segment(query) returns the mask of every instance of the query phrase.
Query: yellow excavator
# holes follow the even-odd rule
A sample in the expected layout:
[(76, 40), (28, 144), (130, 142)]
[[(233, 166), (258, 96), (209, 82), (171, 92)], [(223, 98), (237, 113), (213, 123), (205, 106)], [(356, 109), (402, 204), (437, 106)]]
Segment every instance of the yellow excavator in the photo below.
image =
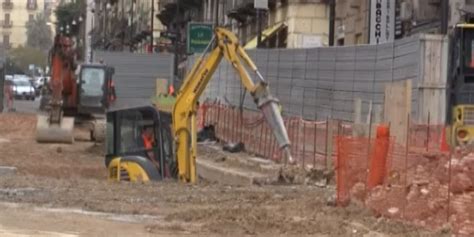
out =
[[(197, 142), (197, 133), (196, 116), (198, 108), (197, 104), (199, 98), (207, 86), (223, 57), (229, 61), (237, 73), (243, 85), (250, 93), (258, 107), (262, 112), (288, 162), (293, 163), (294, 161), (290, 153), (290, 141), (279, 108), (279, 101), (271, 95), (268, 84), (243, 48), (234, 34), (224, 28), (215, 28), (213, 38), (204, 53), (196, 63), (186, 78), (177, 95), (175, 103), (170, 110), (160, 108), (159, 104), (155, 106), (148, 105), (117, 109), (108, 111), (107, 116), (107, 149), (106, 162), (109, 180), (143, 181), (158, 180), (169, 177), (174, 177), (184, 182), (195, 183), (197, 179), (196, 168)], [(247, 68), (251, 69), (257, 77), (255, 82), (251, 77)]]
[(451, 146), (472, 146), (474, 143), (474, 13), (465, 12), (463, 21), (455, 25), (450, 35), (450, 60), (448, 60), (448, 67), (447, 110), (447, 126), (448, 124), (447, 140)]

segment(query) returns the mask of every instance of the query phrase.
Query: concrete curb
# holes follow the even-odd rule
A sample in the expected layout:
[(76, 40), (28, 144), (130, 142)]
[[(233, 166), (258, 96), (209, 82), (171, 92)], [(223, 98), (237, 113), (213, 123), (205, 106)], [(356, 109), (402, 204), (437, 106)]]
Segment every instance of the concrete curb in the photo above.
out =
[(273, 178), (268, 175), (264, 175), (257, 173), (249, 171), (243, 171), (236, 169), (231, 169), (228, 167), (222, 167), (214, 163), (214, 162), (201, 159), (196, 161), (197, 169), (197, 173), (199, 177), (209, 181), (216, 182), (222, 184), (240, 186), (247, 186), (264, 182)]
[(15, 175), (17, 171), (17, 168), (16, 167), (0, 166), (0, 176), (8, 176)]

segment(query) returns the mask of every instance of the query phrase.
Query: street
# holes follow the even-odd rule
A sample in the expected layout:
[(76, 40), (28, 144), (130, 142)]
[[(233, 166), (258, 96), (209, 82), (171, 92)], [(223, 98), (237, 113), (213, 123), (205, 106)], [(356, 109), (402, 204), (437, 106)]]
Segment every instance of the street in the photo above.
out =
[[(343, 209), (326, 204), (335, 191), (331, 186), (319, 188), (312, 185), (271, 185), (231, 186), (202, 180), (195, 185), (187, 185), (173, 180), (147, 184), (122, 182), (112, 183), (107, 181), (103, 148), (87, 141), (77, 141), (74, 145), (39, 144), (34, 141), (35, 120), (35, 102), (21, 102), (16, 104), (19, 110), (31, 113), (12, 113), (0, 114), (0, 165), (17, 167), (17, 174), (0, 177), (0, 208), (5, 211), (0, 212), (0, 235), (5, 236), (110, 236), (194, 236), (198, 235), (215, 236), (229, 235), (234, 236), (254, 235), (265, 236), (285, 235), (296, 236), (446, 236), (442, 234), (427, 232), (418, 228), (382, 218), (372, 217), (370, 213), (355, 206)], [(221, 151), (201, 147), (199, 159), (213, 162), (232, 157)], [(244, 153), (235, 156), (245, 158)], [(227, 167), (233, 166), (231, 161)]]
[(0, 121), (0, 236), (237, 236), (466, 237), (474, 236), (474, 47), (474, 1), (364, 0), (289, 1), (281, 0), (146, 0), (29, 1), (20, 7), (16, 1), (4, 0), (0, 9), (2, 37), (0, 41), (0, 96), (4, 97)]
[(40, 97), (36, 97), (34, 101), (26, 100), (15, 100), (14, 103), (14, 107), (16, 111), (16, 112), (23, 113), (36, 113), (38, 110), (39, 109)]

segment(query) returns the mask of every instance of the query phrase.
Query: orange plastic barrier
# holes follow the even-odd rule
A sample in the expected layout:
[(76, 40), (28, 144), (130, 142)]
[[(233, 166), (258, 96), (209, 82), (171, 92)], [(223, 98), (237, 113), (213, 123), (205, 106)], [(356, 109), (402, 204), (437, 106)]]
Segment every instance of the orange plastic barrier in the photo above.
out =
[(370, 160), (370, 166), (367, 183), (367, 188), (371, 189), (379, 185), (383, 184), (384, 179), (386, 172), (386, 167), (389, 145), (390, 133), (388, 125), (379, 125), (377, 128), (376, 138), (374, 146), (372, 149)]

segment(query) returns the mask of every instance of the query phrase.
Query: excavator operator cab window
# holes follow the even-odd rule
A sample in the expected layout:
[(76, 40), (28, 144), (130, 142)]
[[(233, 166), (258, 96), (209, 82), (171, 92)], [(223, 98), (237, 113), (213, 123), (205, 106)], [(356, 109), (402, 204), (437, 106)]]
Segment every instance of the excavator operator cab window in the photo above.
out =
[(98, 96), (102, 97), (103, 93), (103, 86), (105, 82), (105, 70), (101, 68), (95, 68), (89, 67), (91, 68), (85, 68), (82, 70), (81, 81), (81, 87), (83, 95), (88, 96)]
[(164, 161), (161, 147), (162, 147), (159, 118), (157, 112), (151, 107), (139, 107), (141, 108), (136, 108), (120, 110), (107, 113), (107, 147), (106, 164), (115, 157), (136, 156), (144, 157), (149, 160), (159, 169), (162, 165)]
[(463, 54), (464, 68), (464, 82), (467, 83), (474, 83), (474, 28), (467, 27), (465, 28), (460, 28), (460, 36), (461, 34), (463, 44), (461, 48), (461, 54)]

